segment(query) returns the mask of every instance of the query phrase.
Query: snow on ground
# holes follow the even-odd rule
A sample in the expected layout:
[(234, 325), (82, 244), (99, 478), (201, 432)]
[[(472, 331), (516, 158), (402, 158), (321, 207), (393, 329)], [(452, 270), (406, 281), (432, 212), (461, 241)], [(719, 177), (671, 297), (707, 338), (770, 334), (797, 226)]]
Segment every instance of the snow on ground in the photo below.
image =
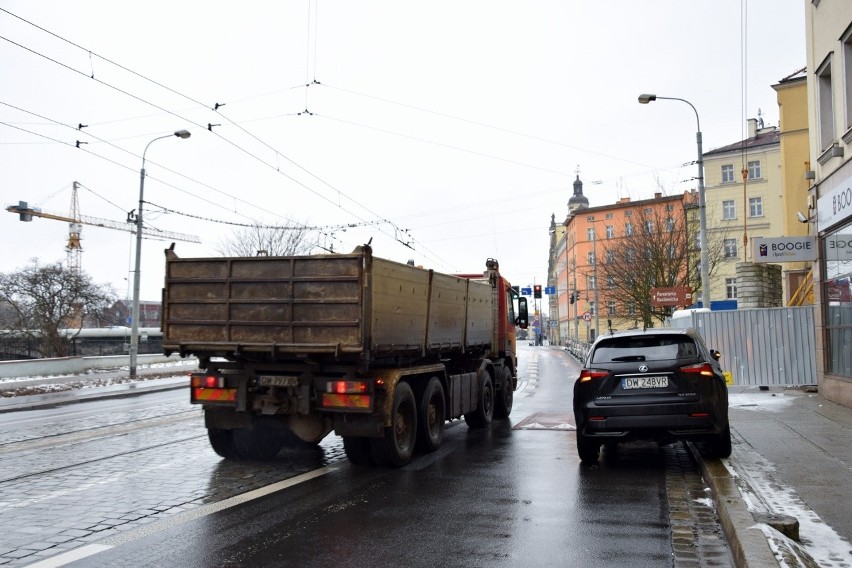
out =
[[(790, 539), (767, 524), (759, 523), (755, 526), (763, 531), (773, 552), (782, 568), (809, 567), (852, 567), (852, 545), (821, 520), (798, 495), (794, 489), (778, 481), (780, 477), (773, 465), (754, 451), (740, 450), (736, 444), (731, 457), (722, 461), (735, 479), (748, 509), (753, 513), (771, 513), (791, 516), (799, 521), (800, 543)], [(765, 410), (776, 411), (777, 407), (772, 403), (760, 406)]]
[(185, 359), (177, 361), (140, 365), (137, 370), (138, 374), (135, 379), (130, 379), (128, 366), (116, 368), (92, 369), (84, 373), (73, 375), (54, 375), (14, 378), (6, 378), (0, 379), (0, 398), (7, 398), (21, 396), (61, 392), (78, 389), (92, 388), (146, 381), (174, 376), (184, 375), (197, 366), (197, 361), (193, 359)]
[(741, 392), (729, 392), (729, 408), (748, 410), (755, 410), (775, 412), (781, 412), (794, 401), (795, 397), (801, 396), (801, 393), (772, 392), (755, 390), (749, 390)]

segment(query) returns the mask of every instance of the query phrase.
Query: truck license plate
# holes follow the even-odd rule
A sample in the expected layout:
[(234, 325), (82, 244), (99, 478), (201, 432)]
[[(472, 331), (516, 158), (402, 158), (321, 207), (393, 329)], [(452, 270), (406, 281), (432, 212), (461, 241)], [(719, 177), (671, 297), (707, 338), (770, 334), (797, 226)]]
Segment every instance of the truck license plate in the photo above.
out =
[(646, 377), (634, 377), (622, 379), (622, 388), (625, 389), (660, 388), (668, 387), (668, 377), (664, 376), (648, 376)]
[(295, 387), (299, 385), (298, 377), (290, 376), (280, 376), (258, 375), (258, 385), (265, 386)]

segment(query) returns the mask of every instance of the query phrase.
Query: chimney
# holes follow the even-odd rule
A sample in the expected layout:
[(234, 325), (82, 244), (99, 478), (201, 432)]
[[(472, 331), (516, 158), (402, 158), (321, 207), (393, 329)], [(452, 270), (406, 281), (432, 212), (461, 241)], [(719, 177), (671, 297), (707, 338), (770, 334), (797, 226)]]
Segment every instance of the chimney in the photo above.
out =
[(757, 128), (758, 120), (753, 118), (747, 119), (748, 127), (748, 138), (752, 138), (756, 137), (757, 133)]
[(655, 192), (654, 194), (654, 198), (656, 199), (660, 199), (662, 197), (662, 193), (660, 192)]

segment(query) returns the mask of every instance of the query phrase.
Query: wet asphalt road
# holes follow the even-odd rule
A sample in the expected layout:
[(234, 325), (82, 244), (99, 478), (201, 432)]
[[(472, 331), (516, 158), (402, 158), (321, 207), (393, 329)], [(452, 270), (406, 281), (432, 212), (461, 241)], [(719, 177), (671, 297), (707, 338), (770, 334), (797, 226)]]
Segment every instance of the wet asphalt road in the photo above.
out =
[[(317, 452), (284, 455), (268, 464), (232, 464), (219, 460), (207, 446), (199, 413), (179, 400), (135, 410), (135, 423), (145, 425), (144, 434), (93, 413), (86, 434), (77, 432), (78, 441), (47, 447), (48, 455), (39, 458), (33, 444), (47, 444), (44, 437), (16, 442), (29, 450), (18, 456), (14, 444), (0, 444), (0, 451), (20, 468), (16, 479), (0, 483), (0, 531), (12, 520), (7, 494), (15, 482), (79, 483), (90, 471), (108, 469), (113, 473), (85, 480), (89, 488), (78, 491), (84, 506), (75, 510), (73, 498), (62, 500), (69, 487), (19, 499), (17, 509), (36, 517), (67, 525), (96, 508), (101, 517), (124, 521), (112, 526), (94, 517), (67, 531), (91, 532), (8, 564), (19, 566), (69, 550), (81, 557), (73, 566), (571, 566), (578, 565), (647, 566), (732, 565), (704, 487), (683, 447), (660, 448), (653, 444), (630, 444), (604, 456), (598, 466), (581, 466), (576, 453), (571, 412), (571, 389), (578, 367), (562, 350), (525, 346), (520, 349), (521, 382), (510, 421), (495, 422), (489, 430), (470, 431), (462, 421), (451, 425), (442, 448), (399, 470), (352, 467), (344, 460), (336, 437), (328, 438)], [(123, 438), (126, 452), (114, 452)]]

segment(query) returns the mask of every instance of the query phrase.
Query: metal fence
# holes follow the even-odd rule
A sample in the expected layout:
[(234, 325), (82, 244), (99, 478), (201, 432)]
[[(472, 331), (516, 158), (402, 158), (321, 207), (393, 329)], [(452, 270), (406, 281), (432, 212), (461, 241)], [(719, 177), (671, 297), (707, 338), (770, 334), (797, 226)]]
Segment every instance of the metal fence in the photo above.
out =
[(709, 348), (722, 352), (721, 366), (732, 373), (734, 384), (759, 386), (782, 385), (811, 385), (817, 383), (814, 311), (814, 305), (801, 307), (744, 309), (727, 311), (697, 312), (670, 322), (670, 327), (683, 328), (695, 328), (701, 334)]

